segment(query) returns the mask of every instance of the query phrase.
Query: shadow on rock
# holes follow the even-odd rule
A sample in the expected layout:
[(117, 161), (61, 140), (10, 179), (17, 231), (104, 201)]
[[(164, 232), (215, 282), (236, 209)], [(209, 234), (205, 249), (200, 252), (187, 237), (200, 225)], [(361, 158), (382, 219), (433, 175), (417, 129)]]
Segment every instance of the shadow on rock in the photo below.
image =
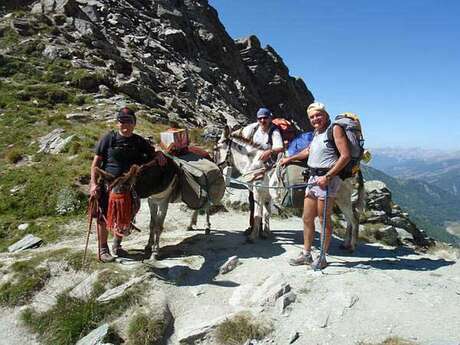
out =
[[(352, 254), (346, 250), (340, 249), (340, 244), (342, 244), (343, 240), (333, 235), (330, 246), (329, 255), (340, 257), (349, 257), (351, 261), (345, 261), (338, 264), (335, 263), (331, 266), (342, 267), (350, 267), (365, 269), (375, 268), (385, 270), (403, 270), (426, 271), (435, 270), (442, 267), (454, 264), (456, 262), (443, 259), (431, 259), (421, 256), (417, 258), (420, 254), (411, 248), (404, 246), (393, 248), (385, 248), (381, 246), (364, 243), (360, 243)], [(303, 245), (303, 235), (302, 231), (289, 230), (275, 231), (279, 243), (290, 244), (288, 243)], [(313, 247), (319, 249), (320, 245), (320, 236), (319, 232), (315, 232)], [(363, 260), (357, 261), (353, 258), (366, 258), (369, 260)], [(413, 255), (415, 258), (400, 258)]]
[(340, 266), (353, 268), (368, 269), (372, 268), (384, 270), (401, 270), (424, 271), (432, 271), (449, 265), (453, 265), (456, 261), (450, 261), (443, 259), (431, 259), (423, 257), (418, 259), (408, 259), (402, 258), (370, 260), (357, 261), (340, 263), (339, 265), (334, 264), (334, 266)]
[[(183, 240), (179, 243), (174, 245), (168, 245), (161, 248), (161, 253), (157, 260), (151, 262), (150, 269), (152, 273), (159, 278), (170, 282), (179, 286), (193, 286), (203, 284), (209, 284), (227, 287), (234, 287), (239, 284), (227, 280), (215, 279), (219, 274), (219, 268), (229, 257), (237, 255), (240, 258), (269, 258), (280, 255), (286, 251), (279, 244), (272, 239), (258, 241), (254, 244), (249, 244), (245, 243), (245, 238), (242, 233), (214, 230), (210, 235), (196, 234)], [(203, 261), (198, 269), (194, 268), (193, 256), (202, 257)], [(169, 266), (171, 260), (180, 259), (180, 263)]]

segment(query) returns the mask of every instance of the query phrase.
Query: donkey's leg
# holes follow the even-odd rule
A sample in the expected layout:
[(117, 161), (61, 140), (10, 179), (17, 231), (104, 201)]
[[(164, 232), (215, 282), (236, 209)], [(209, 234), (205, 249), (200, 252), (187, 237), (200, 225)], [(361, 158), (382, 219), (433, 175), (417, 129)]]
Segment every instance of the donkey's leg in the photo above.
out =
[(346, 237), (343, 244), (340, 246), (342, 249), (346, 249), (352, 252), (354, 251), (356, 246), (357, 240), (357, 236), (359, 224), (357, 214), (354, 212), (351, 198), (353, 190), (353, 186), (350, 180), (346, 179), (342, 184), (339, 190), (336, 198), (336, 202), (338, 206), (343, 213), (347, 221), (347, 226)]
[(155, 201), (150, 198), (148, 198), (148, 204), (150, 212), (149, 234), (149, 239), (144, 251), (146, 258), (150, 258), (150, 257), (152, 253), (152, 247), (154, 243), (155, 239), (155, 226), (158, 210), (158, 205)]
[(155, 257), (158, 258), (160, 253), (160, 237), (162, 232), (164, 228), (164, 223), (168, 208), (169, 204), (169, 198), (164, 198), (166, 199), (162, 200), (158, 206), (157, 216), (155, 222), (155, 230), (154, 232), (155, 236), (154, 245), (154, 249)]
[(166, 199), (159, 202), (149, 198), (148, 203), (150, 211), (150, 230), (149, 239), (146, 247), (145, 248), (145, 256), (150, 257), (152, 253), (152, 246), (156, 257), (158, 255), (160, 249), (159, 244), (161, 232), (163, 231), (163, 226), (167, 211), (169, 202), (169, 198)]
[(352, 223), (352, 227), (350, 245), (350, 250), (353, 252), (356, 248), (358, 239), (359, 229), (359, 216), (358, 211), (357, 213), (355, 209), (353, 209), (353, 215), (351, 223)]
[(205, 215), (206, 217), (206, 221), (205, 234), (208, 235), (210, 234), (211, 227), (210, 218), (210, 205), (208, 201), (204, 206)]
[(272, 236), (272, 234), (270, 228), (270, 223), (272, 204), (272, 200), (269, 194), (267, 193), (265, 202), (263, 204), (263, 233), (266, 238), (268, 238)]
[(254, 211), (253, 230), (250, 235), (248, 240), (249, 242), (254, 241), (258, 239), (260, 231), (261, 231), (262, 223), (263, 207), (261, 197), (262, 199), (263, 195), (260, 190), (259, 191), (257, 187), (253, 189), (254, 195)]
[(192, 214), (189, 226), (187, 227), (187, 231), (191, 231), (194, 230), (194, 226), (196, 226), (199, 212), (199, 210), (194, 210)]

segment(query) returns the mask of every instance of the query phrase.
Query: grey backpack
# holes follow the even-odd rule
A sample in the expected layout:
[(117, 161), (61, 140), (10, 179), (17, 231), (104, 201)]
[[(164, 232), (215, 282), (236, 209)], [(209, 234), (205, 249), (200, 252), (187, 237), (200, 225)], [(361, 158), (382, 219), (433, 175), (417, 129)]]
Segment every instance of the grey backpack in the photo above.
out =
[(343, 179), (345, 179), (354, 176), (359, 170), (360, 164), (364, 151), (364, 141), (360, 121), (357, 115), (352, 113), (342, 113), (344, 114), (337, 115), (334, 121), (332, 122), (327, 131), (328, 142), (330, 142), (336, 150), (338, 152), (333, 136), (333, 127), (337, 125), (343, 129), (347, 137), (349, 145), (351, 157), (350, 161), (342, 170), (338, 175)]

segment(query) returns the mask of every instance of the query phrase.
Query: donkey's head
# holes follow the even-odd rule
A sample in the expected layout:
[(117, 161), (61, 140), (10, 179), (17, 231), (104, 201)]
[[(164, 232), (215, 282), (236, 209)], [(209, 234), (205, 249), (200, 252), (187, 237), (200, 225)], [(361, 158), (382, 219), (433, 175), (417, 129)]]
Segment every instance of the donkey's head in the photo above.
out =
[(213, 150), (214, 154), (213, 160), (219, 167), (221, 169), (225, 168), (229, 164), (230, 154), (231, 141), (230, 136), (230, 129), (228, 125), (226, 125), (223, 130), (220, 137), (217, 140)]
[(221, 136), (217, 142), (214, 149), (214, 161), (222, 169), (227, 166), (232, 166), (240, 174), (246, 174), (251, 171), (260, 169), (264, 167), (264, 163), (258, 159), (261, 152), (260, 148), (249, 139), (243, 135), (242, 129), (237, 130), (232, 132), (228, 126), (225, 126)]
[(128, 172), (124, 173), (122, 176), (116, 177), (109, 173), (99, 168), (96, 168), (96, 176), (98, 181), (103, 181), (108, 184), (110, 190), (116, 193), (122, 193), (130, 191), (133, 189), (136, 182), (136, 179), (140, 171), (140, 167), (137, 165), (133, 165)]

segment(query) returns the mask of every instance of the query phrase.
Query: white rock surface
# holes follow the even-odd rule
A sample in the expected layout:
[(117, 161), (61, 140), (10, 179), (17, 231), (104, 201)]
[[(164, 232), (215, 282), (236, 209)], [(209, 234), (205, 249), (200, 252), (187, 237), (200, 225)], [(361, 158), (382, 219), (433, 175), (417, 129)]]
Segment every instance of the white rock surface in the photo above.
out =
[(96, 298), (97, 301), (103, 303), (117, 298), (124, 294), (124, 292), (132, 286), (141, 282), (148, 276), (145, 275), (140, 277), (136, 277), (128, 281), (128, 282), (114, 288), (106, 291), (101, 295)]
[(281, 274), (275, 274), (266, 279), (261, 286), (258, 287), (250, 299), (250, 303), (253, 305), (258, 305), (263, 306), (267, 304), (274, 304), (278, 298), (289, 292), (291, 289), (290, 285), (284, 280), (284, 276)]
[(238, 256), (232, 256), (220, 267), (219, 272), (221, 274), (225, 274), (235, 269), (239, 263), (239, 261)]
[(27, 235), (17, 242), (9, 246), (8, 249), (9, 252), (18, 252), (31, 248), (38, 246), (42, 243), (42, 239), (31, 234)]
[(92, 331), (87, 335), (79, 340), (76, 344), (77, 345), (102, 345), (104, 339), (107, 335), (109, 329), (109, 325), (106, 323), (96, 329)]
[(99, 275), (102, 271), (96, 271), (91, 273), (91, 274), (87, 276), (74, 287), (69, 293), (71, 297), (85, 300), (85, 299), (89, 298), (93, 290), (94, 285), (97, 280)]
[(65, 138), (60, 137), (65, 131), (61, 128), (57, 128), (48, 134), (44, 136), (39, 138), (39, 142), (40, 146), (38, 153), (46, 153), (57, 154), (61, 152), (66, 146), (76, 135), (71, 135)]
[(29, 223), (23, 223), (19, 225), (18, 226), (18, 230), (23, 231), (27, 229), (30, 225)]

